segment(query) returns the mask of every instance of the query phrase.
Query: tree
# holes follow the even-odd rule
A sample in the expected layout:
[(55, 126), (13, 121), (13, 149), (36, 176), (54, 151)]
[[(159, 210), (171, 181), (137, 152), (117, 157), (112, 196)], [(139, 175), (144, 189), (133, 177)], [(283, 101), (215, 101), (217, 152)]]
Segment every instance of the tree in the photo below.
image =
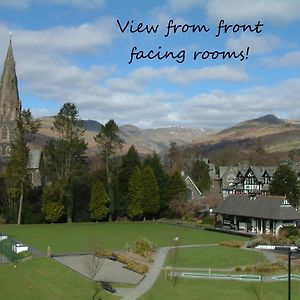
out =
[(108, 185), (108, 192), (110, 200), (110, 218), (111, 220), (114, 213), (114, 201), (113, 192), (111, 184), (111, 156), (117, 152), (117, 151), (122, 149), (124, 141), (119, 135), (119, 128), (117, 124), (114, 120), (109, 120), (105, 125), (101, 125), (99, 132), (94, 138), (99, 150), (100, 155), (105, 163), (106, 173)]
[(173, 170), (178, 170), (182, 169), (182, 167), (181, 154), (176, 142), (172, 141), (173, 142), (170, 142), (167, 155), (169, 163), (169, 168)]
[(140, 167), (140, 159), (138, 153), (133, 145), (129, 149), (127, 153), (122, 159), (122, 163), (119, 172), (117, 176), (116, 189), (116, 212), (118, 216), (124, 216), (126, 213), (128, 203), (129, 193), (129, 185), (130, 179), (135, 169)]
[(56, 183), (48, 185), (48, 186), (44, 188), (42, 198), (42, 205), (41, 210), (44, 215), (46, 220), (52, 223), (59, 221), (64, 215), (65, 213), (65, 207), (64, 205), (65, 201), (64, 196), (65, 198), (65, 191), (64, 193), (65, 188), (63, 182), (56, 182)]
[(298, 207), (299, 203), (299, 199), (300, 193), (299, 184), (297, 180), (297, 176), (295, 172), (286, 164), (281, 164), (276, 170), (270, 183), (270, 187), (269, 190), (271, 195), (277, 195), (286, 196), (291, 205)]
[(137, 219), (143, 215), (143, 183), (142, 174), (139, 168), (137, 167), (136, 166), (130, 178), (128, 186), (128, 211), (127, 209), (128, 214), (131, 219)]
[(168, 186), (168, 208), (170, 209), (174, 216), (179, 217), (182, 215), (183, 211), (185, 208), (187, 201), (187, 188), (185, 183), (179, 171), (175, 171), (169, 178), (167, 188)]
[(18, 216), (17, 223), (21, 224), (23, 205), (24, 198), (26, 189), (30, 188), (30, 182), (29, 177), (27, 171), (27, 167), (29, 159), (29, 150), (28, 143), (33, 140), (40, 127), (40, 123), (39, 120), (33, 120), (33, 118), (30, 109), (26, 109), (21, 111), (20, 115), (16, 122), (15, 138), (11, 146), (10, 160), (9, 161), (6, 170), (6, 179), (7, 193), (9, 201), (11, 207), (17, 206), (18, 201)]
[(204, 192), (210, 190), (210, 183), (209, 166), (201, 159), (200, 161), (199, 159), (194, 162), (192, 170), (192, 177), (201, 192)]
[(154, 152), (152, 155), (147, 156), (144, 162), (144, 166), (149, 166), (154, 172), (157, 184), (158, 184), (159, 192), (160, 203), (159, 203), (161, 210), (163, 210), (167, 209), (167, 198), (168, 190), (167, 186), (168, 180), (168, 176), (165, 172), (162, 166), (161, 161), (161, 160), (158, 154)]
[(72, 184), (74, 177), (81, 173), (83, 169), (86, 157), (85, 152), (87, 145), (84, 140), (83, 134), (84, 132), (77, 108), (74, 103), (65, 103), (55, 117), (52, 130), (58, 133), (59, 137), (56, 139), (52, 139), (48, 141), (45, 147), (45, 153), (47, 160), (47, 169), (49, 177), (53, 182), (62, 181), (65, 187), (65, 195), (67, 215), (68, 222), (71, 222), (73, 213), (73, 188)]
[(151, 167), (146, 165), (142, 170), (142, 202), (143, 200), (142, 207), (145, 216), (153, 216), (159, 211), (160, 205), (159, 187), (153, 170)]
[(96, 220), (97, 222), (100, 220), (104, 219), (107, 215), (109, 211), (108, 206), (109, 202), (109, 198), (106, 192), (102, 183), (102, 182), (98, 181), (92, 186), (90, 205), (89, 203), (89, 207), (91, 214), (91, 218)]

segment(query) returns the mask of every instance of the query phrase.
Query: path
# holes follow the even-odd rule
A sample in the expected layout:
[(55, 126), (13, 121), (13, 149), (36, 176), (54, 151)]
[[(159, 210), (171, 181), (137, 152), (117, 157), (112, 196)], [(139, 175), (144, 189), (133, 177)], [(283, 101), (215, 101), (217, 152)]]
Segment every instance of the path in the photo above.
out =
[[(163, 267), (164, 262), (167, 255), (170, 249), (174, 248), (176, 247), (161, 247), (163, 248), (159, 248), (159, 249), (154, 257), (154, 262), (150, 267), (148, 272), (144, 279), (141, 282), (135, 289), (131, 289), (128, 293), (123, 289), (119, 291), (117, 288), (118, 294), (119, 295), (120, 295), (124, 296), (124, 292), (128, 294), (126, 296), (121, 299), (124, 300), (135, 300), (142, 296), (145, 293), (150, 289), (158, 277)], [(199, 245), (192, 245), (178, 246), (178, 248), (200, 247), (204, 247), (215, 246), (218, 244), (203, 244)]]

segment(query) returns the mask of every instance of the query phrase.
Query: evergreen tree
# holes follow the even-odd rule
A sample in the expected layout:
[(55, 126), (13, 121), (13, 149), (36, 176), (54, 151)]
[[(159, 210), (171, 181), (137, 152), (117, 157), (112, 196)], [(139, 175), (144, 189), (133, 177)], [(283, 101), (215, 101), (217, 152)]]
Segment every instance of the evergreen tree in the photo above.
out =
[(46, 164), (49, 179), (53, 182), (59, 181), (62, 182), (65, 188), (62, 192), (66, 193), (63, 196), (66, 202), (65, 204), (67, 213), (67, 218), (69, 222), (72, 222), (73, 212), (73, 181), (75, 177), (82, 173), (85, 163), (85, 151), (87, 147), (83, 137), (84, 131), (82, 126), (82, 122), (79, 117), (79, 113), (74, 103), (65, 103), (60, 110), (54, 121), (52, 130), (59, 134), (59, 138), (49, 140), (45, 146)]
[(209, 166), (201, 159), (200, 161), (199, 159), (194, 162), (192, 170), (192, 178), (201, 192), (209, 191), (210, 189), (210, 184), (211, 184), (209, 172)]
[(106, 124), (101, 126), (99, 132), (94, 138), (99, 150), (100, 155), (102, 158), (105, 164), (107, 181), (108, 185), (108, 193), (110, 200), (110, 209), (109, 216), (111, 221), (114, 214), (115, 208), (115, 204), (112, 186), (112, 177), (111, 170), (112, 172), (111, 161), (111, 156), (117, 152), (117, 150), (121, 150), (125, 141), (119, 136), (119, 128), (117, 124), (114, 120), (109, 120)]
[(153, 216), (159, 211), (160, 205), (160, 200), (159, 189), (157, 181), (153, 170), (150, 166), (146, 165), (142, 170), (142, 202), (143, 200), (142, 209), (143, 211), (145, 216)]
[[(168, 183), (168, 207), (171, 211), (173, 215), (173, 216), (180, 217), (182, 213), (182, 211), (185, 206), (187, 202), (187, 188), (184, 180), (179, 171), (175, 171), (169, 178)], [(168, 215), (170, 216), (169, 212)]]
[(176, 142), (172, 141), (173, 142), (170, 142), (167, 155), (169, 169), (176, 170), (181, 170), (182, 168), (182, 161), (181, 154)]
[(168, 186), (168, 202), (169, 202), (176, 199), (180, 199), (187, 200), (187, 188), (184, 180), (179, 171), (175, 171), (169, 178), (167, 188)]
[(277, 195), (286, 196), (291, 205), (298, 207), (299, 203), (299, 201), (300, 191), (296, 173), (287, 165), (285, 164), (281, 164), (276, 170), (270, 183), (270, 187), (269, 190), (271, 195)]
[(136, 219), (140, 218), (143, 214), (143, 183), (142, 174), (139, 168), (135, 167), (130, 177), (129, 183), (128, 186), (128, 216), (132, 219)]
[(42, 198), (42, 203), (41, 210), (46, 220), (52, 223), (61, 220), (61, 219), (65, 214), (65, 207), (64, 203), (66, 202), (65, 199), (65, 186), (64, 182), (60, 181), (58, 181), (45, 187), (43, 191)]
[(150, 166), (154, 172), (155, 176), (158, 186), (159, 189), (160, 207), (162, 211), (166, 209), (167, 209), (168, 193), (167, 182), (168, 184), (168, 175), (163, 169), (161, 162), (161, 160), (158, 154), (154, 152), (153, 154), (148, 156), (145, 160), (144, 162), (144, 166)]
[(124, 216), (126, 213), (128, 202), (129, 183), (131, 176), (136, 168), (136, 167), (140, 167), (140, 159), (138, 153), (133, 145), (129, 149), (126, 155), (123, 157), (121, 166), (119, 172), (117, 176), (116, 191), (116, 214), (119, 216)]
[(40, 124), (38, 120), (33, 120), (33, 118), (30, 110), (28, 109), (22, 111), (16, 123), (16, 127), (15, 138), (11, 146), (10, 159), (6, 169), (6, 174), (5, 174), (8, 200), (10, 208), (16, 208), (18, 205), (18, 216), (17, 223), (21, 224), (22, 213), (23, 209), (23, 203), (25, 195), (26, 189), (28, 190), (30, 187), (30, 181), (27, 170), (27, 167), (29, 159), (29, 150), (28, 143), (33, 140), (40, 127)]
[(91, 214), (91, 218), (96, 220), (97, 221), (101, 220), (107, 217), (109, 210), (108, 206), (109, 204), (109, 198), (102, 183), (103, 182), (98, 181), (93, 185), (91, 193), (91, 200), (89, 206)]

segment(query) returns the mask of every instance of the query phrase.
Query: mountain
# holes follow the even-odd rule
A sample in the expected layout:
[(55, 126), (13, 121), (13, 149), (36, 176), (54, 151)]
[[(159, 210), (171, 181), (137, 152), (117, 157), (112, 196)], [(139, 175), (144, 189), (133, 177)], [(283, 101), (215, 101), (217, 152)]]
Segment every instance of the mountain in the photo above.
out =
[[(243, 159), (256, 161), (260, 160), (262, 164), (267, 159), (271, 165), (281, 160), (292, 159), (300, 159), (300, 122), (292, 120), (283, 120), (273, 115), (269, 114), (255, 119), (245, 121), (208, 136), (200, 143), (193, 146), (197, 152), (216, 160), (219, 159), (219, 163), (222, 164), (222, 161), (230, 161), (234, 163)], [(191, 148), (187, 147), (187, 150)]]
[[(255, 154), (256, 148), (260, 147), (267, 153), (287, 153), (300, 149), (300, 121), (288, 120), (283, 120), (271, 114), (269, 114), (258, 118), (241, 122), (229, 128), (219, 131), (211, 129), (172, 127), (167, 127), (151, 129), (141, 129), (130, 124), (119, 126), (120, 130), (120, 135), (125, 141), (123, 152), (126, 152), (133, 143), (139, 153), (144, 154), (152, 153), (153, 151), (162, 152), (168, 149), (170, 142), (175, 142), (186, 149), (192, 149), (207, 156), (224, 152), (225, 150), (235, 154), (236, 156), (242, 152)], [(88, 154), (96, 153), (97, 149), (94, 141), (94, 137), (99, 131), (102, 123), (92, 120), (86, 120), (82, 122), (85, 129), (85, 139), (88, 144)], [(35, 142), (38, 145), (43, 146), (49, 138), (55, 136), (51, 128), (53, 125), (53, 117), (46, 117), (41, 119), (42, 126)]]
[(244, 121), (238, 124), (226, 129), (220, 131), (216, 134), (209, 137), (211, 141), (219, 141), (225, 139), (229, 139), (231, 140), (245, 138), (256, 138), (269, 135), (281, 133), (288, 132), (294, 129), (300, 129), (297, 125), (287, 120), (283, 120), (278, 118), (273, 114), (269, 114), (255, 119)]
[[(170, 142), (175, 141), (179, 146), (201, 142), (206, 136), (217, 131), (210, 129), (201, 129), (177, 127), (170, 127), (151, 129), (141, 129), (135, 126), (126, 124), (126, 125), (119, 126), (120, 131), (120, 135), (125, 141), (125, 143), (123, 151), (127, 152), (132, 143), (140, 153), (145, 154), (152, 153), (153, 151), (160, 152), (166, 150), (169, 146)], [(83, 120), (83, 126), (85, 130), (84, 136), (86, 141), (88, 144), (88, 152), (91, 154), (96, 152), (96, 144), (94, 141), (94, 137), (99, 131), (101, 127), (101, 123), (93, 120)], [(55, 133), (51, 129), (53, 125), (54, 117), (45, 117), (40, 119), (41, 121), (41, 128), (34, 143), (42, 147), (50, 137), (55, 137)]]

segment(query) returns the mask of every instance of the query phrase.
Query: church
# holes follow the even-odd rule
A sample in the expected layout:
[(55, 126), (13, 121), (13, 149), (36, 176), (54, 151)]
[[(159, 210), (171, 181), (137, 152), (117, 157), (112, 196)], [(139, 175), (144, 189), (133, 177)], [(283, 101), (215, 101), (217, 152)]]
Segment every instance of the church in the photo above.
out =
[[(16, 132), (16, 122), (21, 115), (22, 105), (19, 97), (18, 84), (16, 72), (16, 66), (13, 53), (12, 41), (10, 36), (9, 44), (0, 81), (0, 169), (3, 169), (9, 160), (10, 156), (11, 145), (14, 141)], [(28, 173), (31, 178), (32, 185), (35, 187), (41, 186), (43, 182), (43, 158), (41, 149), (30, 149), (28, 167)]]

